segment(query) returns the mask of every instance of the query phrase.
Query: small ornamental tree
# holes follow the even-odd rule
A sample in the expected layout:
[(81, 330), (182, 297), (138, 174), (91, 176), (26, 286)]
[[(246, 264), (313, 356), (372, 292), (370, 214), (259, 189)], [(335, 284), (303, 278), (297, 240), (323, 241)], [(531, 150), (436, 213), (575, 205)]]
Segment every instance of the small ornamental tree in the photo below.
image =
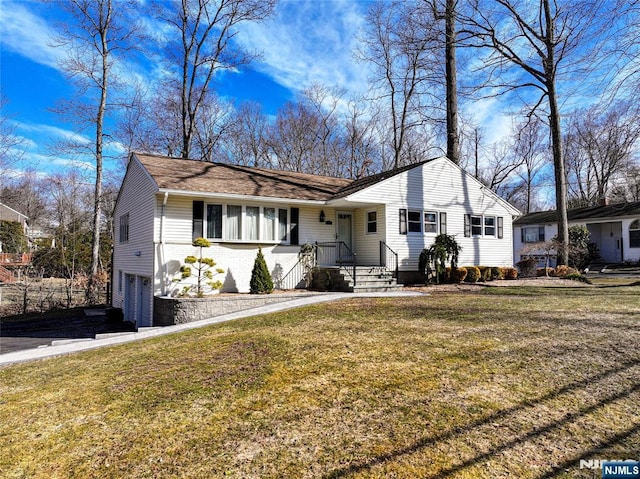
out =
[(428, 282), (430, 275), (435, 275), (436, 282), (440, 282), (446, 271), (446, 263), (449, 262), (453, 271), (457, 267), (460, 251), (463, 249), (458, 244), (454, 236), (443, 233), (436, 237), (433, 244), (428, 248), (423, 249), (419, 256), (419, 270)]
[[(187, 256), (184, 261), (186, 263), (180, 269), (182, 279), (187, 279), (192, 276), (196, 276), (197, 282), (195, 288), (197, 297), (203, 297), (205, 290), (205, 285), (214, 290), (222, 288), (222, 284), (219, 280), (213, 281), (214, 273), (224, 274), (224, 269), (218, 268), (214, 268), (216, 264), (212, 258), (207, 258), (203, 257), (203, 248), (211, 247), (211, 243), (206, 239), (201, 237), (194, 240), (192, 246), (199, 248), (199, 253), (198, 257), (194, 256)], [(189, 292), (194, 286), (189, 286), (184, 288), (183, 292)]]
[(255, 260), (250, 283), (250, 294), (269, 294), (273, 292), (273, 281), (260, 247)]

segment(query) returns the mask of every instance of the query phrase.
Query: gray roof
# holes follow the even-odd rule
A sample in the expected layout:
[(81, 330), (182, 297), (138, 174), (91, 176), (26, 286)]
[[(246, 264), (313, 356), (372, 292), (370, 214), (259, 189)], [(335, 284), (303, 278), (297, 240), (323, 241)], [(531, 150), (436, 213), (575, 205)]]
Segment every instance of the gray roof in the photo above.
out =
[[(633, 202), (631, 203), (624, 203), (600, 206), (593, 206), (570, 209), (567, 213), (569, 221), (582, 221), (592, 219), (612, 218), (634, 216), (640, 216), (640, 202)], [(550, 223), (554, 223), (558, 221), (556, 209), (542, 212), (536, 212), (524, 215), (514, 221), (514, 225), (524, 225)]]

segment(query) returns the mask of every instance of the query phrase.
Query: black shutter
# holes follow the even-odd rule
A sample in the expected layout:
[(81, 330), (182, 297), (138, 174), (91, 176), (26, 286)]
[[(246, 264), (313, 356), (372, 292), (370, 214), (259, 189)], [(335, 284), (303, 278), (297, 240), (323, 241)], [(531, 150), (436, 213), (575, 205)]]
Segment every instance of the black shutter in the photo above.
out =
[(525, 232), (525, 228), (523, 225), (520, 230), (521, 232), (521, 243), (524, 244), (526, 239)]
[(299, 219), (299, 208), (291, 208), (291, 221), (290, 244), (293, 245), (299, 245), (299, 229), (298, 225)]
[(497, 234), (499, 239), (501, 239), (504, 237), (503, 226), (503, 217), (497, 217)]
[(469, 214), (465, 214), (464, 217), (464, 236), (466, 237), (470, 237), (471, 235), (471, 215)]
[(192, 236), (192, 240), (195, 240), (196, 238), (203, 237), (203, 229), (204, 207), (204, 201), (193, 201), (193, 213)]
[(541, 227), (539, 227), (538, 235), (538, 239), (540, 242), (544, 242), (545, 240), (545, 227), (543, 226)]
[(440, 220), (440, 229), (439, 233), (442, 234), (446, 234), (447, 232), (447, 213), (445, 212), (440, 212), (439, 216)]

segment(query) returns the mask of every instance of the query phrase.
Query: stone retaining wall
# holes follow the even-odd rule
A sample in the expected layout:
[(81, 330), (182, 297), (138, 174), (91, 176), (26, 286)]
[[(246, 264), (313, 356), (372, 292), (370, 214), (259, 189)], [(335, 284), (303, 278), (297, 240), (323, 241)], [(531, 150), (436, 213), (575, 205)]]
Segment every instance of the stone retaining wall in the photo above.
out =
[(217, 316), (299, 298), (314, 293), (293, 293), (262, 295), (253, 295), (239, 294), (201, 298), (154, 297), (154, 303), (153, 326), (166, 326), (191, 322), (211, 318)]

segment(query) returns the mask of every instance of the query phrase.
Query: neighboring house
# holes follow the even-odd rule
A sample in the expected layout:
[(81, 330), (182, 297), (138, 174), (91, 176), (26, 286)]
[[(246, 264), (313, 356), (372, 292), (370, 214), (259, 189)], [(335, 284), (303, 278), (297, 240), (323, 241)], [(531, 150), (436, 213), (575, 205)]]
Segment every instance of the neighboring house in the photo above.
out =
[[(1, 203), (0, 204), (0, 221), (8, 221), (17, 222), (21, 224), (23, 228), (25, 236), (28, 234), (28, 217), (25, 215)], [(2, 244), (0, 241), (0, 253), (2, 253)]]
[[(580, 225), (586, 226), (590, 233), (590, 240), (597, 245), (602, 261), (606, 263), (613, 263), (632, 262), (640, 260), (640, 202), (585, 207), (568, 210), (569, 226)], [(550, 242), (557, 234), (557, 211), (549, 211), (532, 213), (522, 216), (514, 221), (514, 257), (516, 262), (526, 257), (537, 257), (540, 266), (544, 266), (544, 252), (536, 245), (545, 242)], [(552, 255), (550, 266), (555, 266), (556, 258)]]
[(318, 263), (325, 265), (340, 263), (389, 269), (402, 284), (420, 279), (417, 269), (419, 253), (432, 243), (438, 233), (454, 234), (462, 249), (460, 264), (512, 266), (512, 220), (519, 212), (449, 160), (441, 157), (357, 180), (351, 180), (217, 163), (178, 159), (133, 153), (114, 210), (113, 305), (123, 309), (125, 318), (141, 326), (152, 325), (154, 297), (176, 294), (175, 280), (185, 257), (196, 253), (191, 240), (202, 235), (214, 244), (205, 253), (226, 271), (221, 277), (224, 291), (248, 292), (251, 272), (258, 247), (262, 248), (268, 267), (274, 276), (282, 278), (295, 269), (302, 244), (318, 244)]

